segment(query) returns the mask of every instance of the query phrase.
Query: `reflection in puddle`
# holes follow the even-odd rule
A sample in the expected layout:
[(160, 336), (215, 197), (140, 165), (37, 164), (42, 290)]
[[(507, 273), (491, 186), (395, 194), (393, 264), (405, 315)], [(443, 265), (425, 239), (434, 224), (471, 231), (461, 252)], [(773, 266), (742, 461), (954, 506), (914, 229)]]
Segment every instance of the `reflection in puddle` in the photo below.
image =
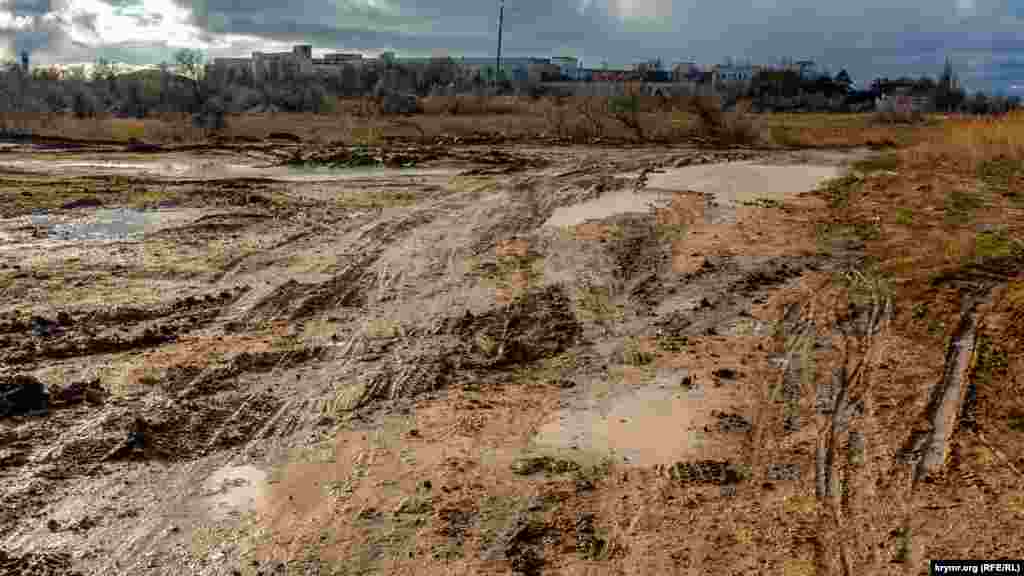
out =
[(779, 200), (815, 189), (825, 181), (840, 175), (842, 170), (835, 166), (797, 165), (768, 165), (751, 162), (733, 162), (666, 169), (650, 175), (647, 180), (647, 188), (651, 190), (678, 191), (695, 191), (714, 195), (718, 202), (736, 204), (765, 198)]
[(150, 230), (159, 222), (160, 216), (159, 212), (143, 211), (127, 208), (110, 209), (102, 208), (94, 211), (88, 218), (70, 222), (54, 222), (46, 212), (34, 212), (30, 217), (31, 224), (37, 228), (46, 229), (49, 239), (68, 240), (121, 240), (135, 238)]
[(695, 454), (705, 448), (704, 425), (708, 423), (711, 410), (724, 406), (724, 394), (712, 394), (702, 388), (686, 389), (678, 386), (660, 385), (646, 385), (617, 393), (611, 397), (591, 405), (566, 409), (558, 412), (538, 432), (534, 440), (540, 446), (561, 449), (579, 449), (615, 455), (629, 464), (647, 466), (662, 464), (668, 465)]
[(616, 215), (630, 213), (648, 213), (651, 209), (665, 203), (669, 199), (660, 194), (647, 192), (635, 192), (631, 189), (608, 193), (597, 198), (577, 205), (561, 207), (555, 210), (546, 223), (547, 226), (572, 226), (584, 223), (589, 220), (602, 220)]

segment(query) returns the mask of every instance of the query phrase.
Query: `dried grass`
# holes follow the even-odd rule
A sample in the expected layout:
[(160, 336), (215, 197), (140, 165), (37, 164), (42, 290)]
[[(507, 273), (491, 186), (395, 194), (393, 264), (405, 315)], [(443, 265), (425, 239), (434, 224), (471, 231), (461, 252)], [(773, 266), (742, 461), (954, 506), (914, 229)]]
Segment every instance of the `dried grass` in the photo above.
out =
[[(554, 137), (583, 144), (597, 139), (617, 141), (638, 139), (662, 143), (685, 142), (698, 138), (725, 144), (758, 144), (770, 140), (779, 145), (799, 147), (819, 147), (910, 144), (920, 140), (919, 134), (936, 131), (937, 122), (915, 125), (879, 124), (868, 114), (750, 114), (748, 102), (740, 102), (734, 111), (723, 111), (718, 100), (706, 97), (654, 97), (632, 94), (625, 97), (573, 96), (535, 98), (479, 95), (433, 96), (420, 99), (421, 112), (398, 120), (382, 118), (378, 100), (371, 98), (339, 98), (333, 112), (321, 114), (278, 112), (228, 115), (226, 129), (219, 134), (229, 139), (262, 139), (272, 132), (289, 132), (307, 141), (374, 144), (391, 139), (433, 140), (441, 136), (485, 135), (494, 138), (525, 139)], [(160, 144), (190, 144), (205, 141), (208, 132), (192, 126), (189, 114), (161, 113), (140, 120), (115, 118), (108, 115), (79, 119), (70, 114), (7, 114), (0, 116), (0, 128), (46, 136), (57, 136), (77, 139), (126, 141), (133, 137)], [(613, 104), (628, 100), (629, 113), (615, 112)], [(1001, 141), (1009, 141), (1012, 136), (1004, 135)]]
[(1014, 112), (1001, 117), (955, 117), (943, 122), (940, 129), (929, 131), (923, 142), (908, 152), (907, 157), (915, 166), (939, 164), (963, 171), (977, 171), (987, 161), (1002, 159), (1024, 161), (1024, 112)]

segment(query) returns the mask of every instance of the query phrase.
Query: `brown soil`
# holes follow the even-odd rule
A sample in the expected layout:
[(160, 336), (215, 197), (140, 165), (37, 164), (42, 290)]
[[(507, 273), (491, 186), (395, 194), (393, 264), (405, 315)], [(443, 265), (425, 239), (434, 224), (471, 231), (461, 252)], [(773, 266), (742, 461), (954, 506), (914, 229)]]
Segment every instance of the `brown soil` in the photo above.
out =
[[(893, 223), (892, 182), (868, 174), (842, 205), (835, 186), (815, 194), (783, 170), (840, 172), (864, 154), (462, 145), (380, 148), (385, 167), (335, 167), (309, 173), (289, 171), (291, 159), (319, 166), (364, 162), (365, 150), (282, 144), (220, 147), (218, 163), (235, 168), (201, 177), (201, 152), (66, 151), (43, 173), (42, 152), (12, 150), (4, 155), (0, 272), (0, 574), (428, 574), (921, 573), (930, 558), (1021, 556), (1024, 506), (1018, 455), (1024, 410), (1004, 390), (1019, 390), (1024, 285), (1010, 268), (1014, 254), (983, 238), (994, 257), (966, 266), (928, 260), (908, 271), (906, 261), (958, 235), (910, 237)], [(141, 237), (106, 242), (51, 237), (50, 226), (87, 223), (102, 209), (127, 206), (159, 216)], [(694, 165), (754, 160), (740, 168), (693, 171)], [(872, 233), (877, 213), (889, 234)], [(32, 220), (44, 208), (50, 221)]]

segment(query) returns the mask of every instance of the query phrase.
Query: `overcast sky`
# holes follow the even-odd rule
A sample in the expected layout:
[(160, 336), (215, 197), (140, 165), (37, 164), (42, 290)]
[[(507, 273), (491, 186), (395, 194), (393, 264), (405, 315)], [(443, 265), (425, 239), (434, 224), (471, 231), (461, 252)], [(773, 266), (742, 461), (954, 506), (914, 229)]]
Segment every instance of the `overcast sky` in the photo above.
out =
[[(811, 59), (828, 66), (834, 72), (845, 67), (857, 82), (866, 83), (875, 76), (938, 74), (947, 55), (968, 88), (1024, 93), (1024, 0), (506, 0), (503, 54), (514, 56), (575, 55), (592, 67), (606, 61), (613, 67), (659, 57), (667, 63), (689, 60), (711, 65), (730, 57), (771, 64), (780, 58)], [(293, 43), (311, 43), (317, 53), (332, 50), (361, 51), (371, 55), (386, 50), (412, 56), (447, 53), (453, 56), (491, 56), (496, 50), (498, 0), (149, 0), (0, 0), (0, 49), (6, 59), (28, 49), (34, 64), (91, 62), (101, 57), (138, 65), (166, 61), (177, 47), (205, 48), (209, 56), (247, 56), (254, 50), (288, 50)]]

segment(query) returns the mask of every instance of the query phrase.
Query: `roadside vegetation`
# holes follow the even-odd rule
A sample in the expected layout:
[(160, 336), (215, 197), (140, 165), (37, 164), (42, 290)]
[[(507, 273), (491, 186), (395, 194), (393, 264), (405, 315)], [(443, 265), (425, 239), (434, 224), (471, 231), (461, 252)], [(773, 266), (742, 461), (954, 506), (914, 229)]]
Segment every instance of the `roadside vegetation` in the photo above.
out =
[[(0, 137), (54, 137), (117, 142), (142, 141), (154, 144), (196, 144), (214, 137), (230, 139), (262, 139), (275, 132), (291, 134), (311, 143), (339, 142), (371, 145), (396, 139), (435, 143), (469, 138), (493, 140), (537, 139), (567, 143), (619, 142), (694, 143), (709, 145), (770, 145), (787, 148), (862, 146), (890, 147), (914, 145), (921, 128), (935, 127), (941, 119), (935, 114), (1003, 115), (1018, 103), (1011, 99), (961, 92), (949, 63), (938, 78), (879, 79), (866, 90), (854, 90), (847, 72), (807, 80), (792, 72), (763, 71), (746, 88), (714, 87), (703, 77), (693, 87), (655, 96), (646, 95), (642, 84), (658, 75), (653, 71), (639, 74), (616, 96), (583, 96), (541, 82), (486, 78), (445, 58), (419, 65), (389, 62), (379, 67), (342, 66), (337, 74), (301, 75), (285, 69), (272, 78), (256, 80), (249, 72), (207, 67), (200, 51), (182, 50), (160, 68), (127, 72), (109, 61), (99, 61), (87, 72), (84, 68), (24, 70), (13, 62), (0, 71)], [(923, 110), (875, 109), (875, 98), (885, 86), (897, 84), (931, 103)]]

